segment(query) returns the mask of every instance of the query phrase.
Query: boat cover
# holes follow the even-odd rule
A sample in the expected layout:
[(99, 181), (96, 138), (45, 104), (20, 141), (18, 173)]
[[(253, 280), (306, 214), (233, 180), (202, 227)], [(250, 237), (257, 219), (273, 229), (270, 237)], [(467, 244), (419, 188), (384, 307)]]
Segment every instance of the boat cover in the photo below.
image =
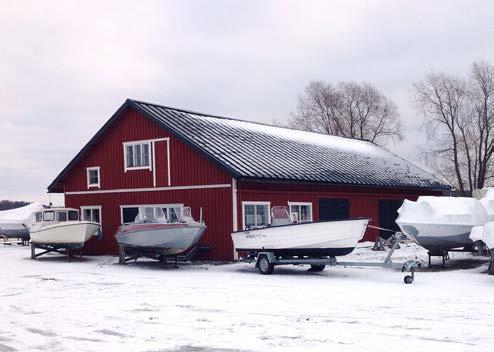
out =
[(483, 241), (487, 246), (489, 249), (493, 250), (494, 248), (494, 222), (489, 222), (484, 226), (483, 235)]
[(35, 221), (35, 213), (43, 209), (42, 204), (38, 203), (31, 203), (31, 204), (18, 208), (8, 210), (0, 211), (0, 227), (2, 223), (3, 224), (24, 224), (28, 229)]
[(483, 240), (483, 232), (484, 226), (473, 226), (470, 232), (469, 238), (474, 242)]
[(486, 195), (481, 199), (480, 200), (481, 203), (485, 208), (489, 216), (489, 221), (494, 221), (494, 188), (488, 188)]
[(397, 221), (408, 223), (455, 224), (463, 225), (482, 226), (490, 220), (486, 210), (480, 201), (474, 198), (458, 197), (448, 197), (420, 196), (416, 202), (405, 200), (402, 206), (398, 209), (399, 217)]

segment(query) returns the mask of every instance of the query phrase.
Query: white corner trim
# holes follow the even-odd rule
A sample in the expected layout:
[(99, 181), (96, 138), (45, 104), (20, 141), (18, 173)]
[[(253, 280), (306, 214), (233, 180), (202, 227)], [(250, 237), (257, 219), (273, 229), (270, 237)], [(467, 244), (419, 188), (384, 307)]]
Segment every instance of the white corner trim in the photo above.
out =
[[(100, 188), (101, 180), (100, 166), (95, 166), (93, 167), (86, 167), (87, 184), (87, 188)], [(98, 183), (96, 184), (90, 184), (90, 178), (89, 174), (91, 170), (97, 170), (98, 174)]]
[(140, 188), (113, 189), (103, 190), (77, 191), (73, 191), (65, 192), (66, 195), (71, 195), (94, 194), (117, 193), (147, 192), (158, 191), (188, 190), (197, 189), (222, 188), (230, 188), (233, 186), (230, 184), (211, 184), (207, 185), (192, 185), (184, 186), (162, 187)]
[(235, 178), (232, 178), (232, 215), (233, 231), (238, 231), (238, 219), (237, 194), (237, 182)]
[(156, 164), (155, 147), (155, 142), (154, 140), (151, 144), (152, 162), (153, 180), (153, 187), (156, 187)]
[(170, 139), (168, 138), (166, 139), (167, 145), (167, 170), (168, 186), (171, 186), (171, 174), (170, 157)]
[[(234, 178), (232, 178), (232, 228), (233, 232), (239, 231), (238, 230), (238, 220), (237, 193), (237, 180)], [(233, 256), (234, 260), (238, 260), (238, 253), (235, 248), (234, 246), (233, 249)]]

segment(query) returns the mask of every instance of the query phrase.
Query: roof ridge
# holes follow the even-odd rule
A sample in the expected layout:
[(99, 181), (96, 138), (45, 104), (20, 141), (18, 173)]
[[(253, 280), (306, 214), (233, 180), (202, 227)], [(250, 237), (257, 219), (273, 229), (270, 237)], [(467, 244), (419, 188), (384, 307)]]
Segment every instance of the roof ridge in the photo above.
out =
[(156, 107), (164, 108), (170, 110), (191, 114), (202, 116), (234, 121), (250, 123), (258, 125), (279, 128), (292, 131), (297, 131), (316, 134), (333, 138), (341, 138), (350, 140), (366, 142), (376, 146), (381, 147), (375, 143), (370, 140), (363, 138), (359, 138), (344, 136), (334, 135), (320, 132), (303, 130), (290, 127), (286, 126), (279, 126), (262, 122), (234, 118), (225, 116), (217, 115), (210, 114), (201, 112), (168, 106), (159, 104), (151, 103), (145, 101), (128, 98), (127, 100), (131, 102), (139, 104), (144, 104)]

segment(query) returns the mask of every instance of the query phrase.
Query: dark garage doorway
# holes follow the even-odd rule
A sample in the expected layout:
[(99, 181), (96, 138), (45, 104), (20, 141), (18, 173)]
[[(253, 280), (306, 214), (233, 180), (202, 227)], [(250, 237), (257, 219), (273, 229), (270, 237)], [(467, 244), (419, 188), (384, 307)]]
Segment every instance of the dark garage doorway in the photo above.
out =
[(348, 219), (349, 217), (349, 199), (333, 198), (320, 198), (319, 201), (319, 221), (339, 220)]
[[(383, 228), (390, 229), (394, 231), (400, 231), (399, 228), (395, 222), (398, 216), (397, 210), (402, 206), (403, 200), (389, 199), (380, 199), (379, 202), (379, 226)], [(386, 239), (390, 237), (393, 233), (386, 231), (380, 230), (379, 236)]]

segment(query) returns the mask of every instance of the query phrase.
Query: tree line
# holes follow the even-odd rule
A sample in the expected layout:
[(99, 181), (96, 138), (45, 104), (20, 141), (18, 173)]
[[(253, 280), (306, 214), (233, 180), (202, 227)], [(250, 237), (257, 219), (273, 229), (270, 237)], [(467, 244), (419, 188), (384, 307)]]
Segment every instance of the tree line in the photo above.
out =
[(4, 210), (8, 210), (17, 208), (25, 206), (31, 204), (30, 202), (19, 201), (1, 200), (0, 201), (0, 211)]
[[(494, 150), (494, 66), (486, 62), (473, 62), (469, 75), (464, 77), (442, 72), (431, 72), (421, 80), (412, 84), (412, 103), (422, 120), (422, 126), (428, 142), (421, 155), (426, 164), (432, 169), (434, 173), (452, 185), (464, 195), (475, 189), (484, 188), (493, 177), (491, 158)], [(311, 81), (299, 97), (296, 108), (289, 118), (289, 125), (294, 128), (334, 135), (368, 140), (380, 146), (385, 146), (392, 142), (402, 141), (404, 137), (403, 129), (396, 104), (370, 83), (364, 82), (345, 81), (334, 84), (322, 81)]]

